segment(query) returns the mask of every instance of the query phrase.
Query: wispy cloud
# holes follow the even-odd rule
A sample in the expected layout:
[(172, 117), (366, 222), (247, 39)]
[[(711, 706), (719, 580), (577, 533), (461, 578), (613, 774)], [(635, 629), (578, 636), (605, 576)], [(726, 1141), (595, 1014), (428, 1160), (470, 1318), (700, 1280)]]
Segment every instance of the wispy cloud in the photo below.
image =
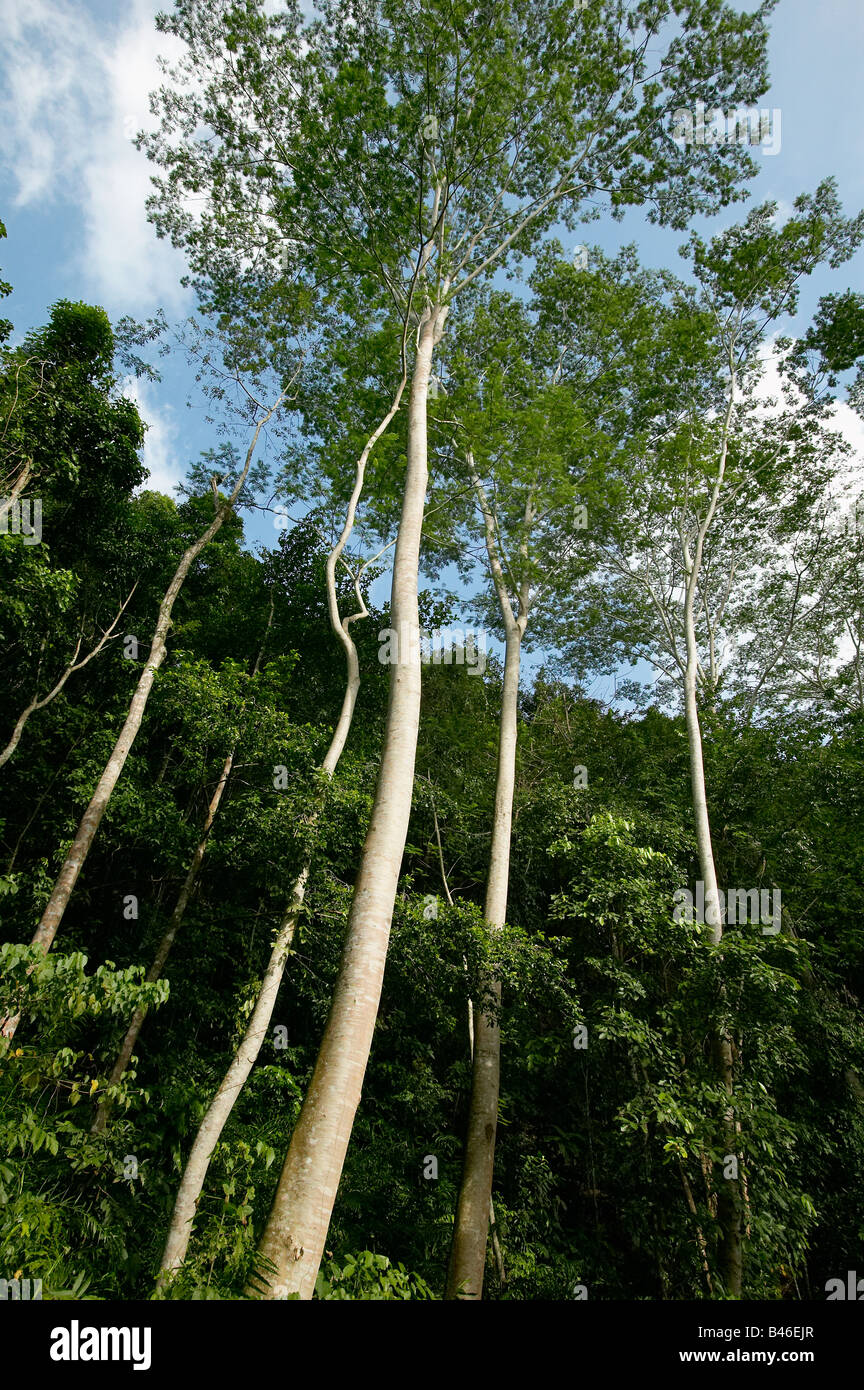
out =
[[(845, 461), (839, 469), (835, 482), (838, 490), (851, 480), (860, 477), (862, 460), (864, 456), (864, 421), (845, 401), (837, 399), (830, 408), (830, 424), (855, 451), (854, 459)], [(757, 398), (765, 401), (767, 406), (766, 413), (771, 414), (780, 409), (780, 405), (772, 406), (766, 403), (773, 401), (780, 403), (783, 398), (783, 385), (778, 364), (778, 353), (775, 341), (776, 335), (766, 344), (765, 357), (765, 373), (757, 389)]]
[(157, 52), (173, 57), (171, 46), (153, 27), (160, 0), (127, 0), (114, 23), (98, 22), (86, 4), (62, 0), (0, 0), (0, 157), (17, 206), (62, 212), (72, 204), (83, 224), (78, 267), (95, 296), (110, 308), (139, 313), (161, 304), (171, 312), (181, 311), (189, 301), (179, 283), (184, 261), (167, 243), (159, 241), (146, 219), (144, 204), (149, 188), (150, 167), (145, 156), (134, 149), (129, 136), (149, 122), (147, 95), (163, 78), (156, 65)]
[(185, 477), (185, 468), (180, 464), (179, 431), (173, 408), (154, 392), (144, 380), (128, 377), (122, 383), (123, 394), (135, 403), (142, 418), (148, 426), (141, 458), (150, 473), (144, 486), (147, 490), (158, 491), (174, 497), (174, 489)]

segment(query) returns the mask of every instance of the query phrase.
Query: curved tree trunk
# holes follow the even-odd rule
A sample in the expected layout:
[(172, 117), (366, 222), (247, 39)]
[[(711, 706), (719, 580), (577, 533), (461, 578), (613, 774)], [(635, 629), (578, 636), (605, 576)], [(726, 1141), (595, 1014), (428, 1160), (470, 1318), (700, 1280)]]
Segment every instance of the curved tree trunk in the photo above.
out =
[[(308, 861), (295, 881), (290, 902), (273, 945), (259, 995), (242, 1040), (198, 1130), (179, 1186), (156, 1286), (163, 1291), (185, 1260), (197, 1206), (213, 1153), (239, 1094), (254, 1066), (268, 1031), (303, 901), (311, 866)], [(342, 620), (338, 609), (335, 572), (351, 532), (371, 450), (394, 417), (403, 393), (406, 380), (404, 374), (388, 413), (370, 437), (357, 463), (354, 488), (349, 504), (344, 527), (326, 565), (328, 610), (331, 626), (345, 652), (347, 671), (346, 687), (339, 718), (321, 770), (329, 780), (333, 776), (350, 730), (360, 684), (359, 662), (356, 647), (349, 633), (350, 624), (368, 614), (360, 588), (360, 570), (355, 577), (355, 592), (360, 606), (358, 611)]]
[(418, 590), (419, 554), (427, 480), (427, 398), (433, 351), (442, 334), (447, 309), (440, 305), (426, 312), (419, 328), (408, 415), (407, 466), (401, 518), (393, 565), (391, 623), (398, 636), (398, 662), (391, 667), (390, 692), (382, 756), (371, 819), (355, 884), (341, 966), (315, 1069), (291, 1141), (272, 1208), (258, 1250), (274, 1271), (260, 1273), (250, 1286), (249, 1295), (271, 1299), (297, 1294), (304, 1300), (312, 1297), (369, 1056), (381, 992), (393, 908), (410, 815), (421, 696)]
[[(243, 1036), (223, 1080), (213, 1098), (196, 1134), (179, 1187), (162, 1258), (156, 1287), (164, 1289), (185, 1260), (198, 1203), (214, 1151), (225, 1125), (258, 1057), (268, 1032), (303, 902), (311, 865), (307, 862), (293, 885), (291, 900), (275, 939), (256, 1003)], [(359, 669), (354, 651), (339, 724), (321, 769), (331, 777), (347, 737), (359, 688)]]

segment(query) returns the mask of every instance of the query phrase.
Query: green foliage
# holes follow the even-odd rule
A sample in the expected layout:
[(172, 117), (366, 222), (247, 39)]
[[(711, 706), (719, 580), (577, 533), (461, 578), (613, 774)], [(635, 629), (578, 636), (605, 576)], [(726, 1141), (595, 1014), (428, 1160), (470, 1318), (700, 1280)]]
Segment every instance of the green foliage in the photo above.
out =
[(324, 1263), (316, 1281), (315, 1297), (324, 1300), (362, 1300), (385, 1301), (412, 1300), (433, 1300), (436, 1296), (419, 1275), (408, 1272), (402, 1264), (393, 1265), (386, 1256), (365, 1250), (346, 1257), (344, 1265), (330, 1259)]

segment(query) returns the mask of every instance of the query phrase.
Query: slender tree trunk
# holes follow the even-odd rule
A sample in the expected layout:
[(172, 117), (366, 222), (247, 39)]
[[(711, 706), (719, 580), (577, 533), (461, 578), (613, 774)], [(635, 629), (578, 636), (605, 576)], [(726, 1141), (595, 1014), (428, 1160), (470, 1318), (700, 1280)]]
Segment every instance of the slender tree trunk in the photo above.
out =
[[(305, 895), (311, 864), (307, 861), (294, 883), (290, 902), (275, 939), (256, 1003), (245, 1032), (226, 1073), (199, 1127), (181, 1180), (163, 1253), (157, 1287), (163, 1291), (185, 1260), (198, 1203), (213, 1153), (238, 1097), (256, 1062), (268, 1032)], [(354, 650), (339, 722), (321, 769), (331, 777), (347, 738), (359, 688), (359, 668)]]
[[(31, 943), (47, 955), (57, 933), (76, 882), (92, 845), (110, 799), (141, 725), (155, 676), (167, 653), (166, 641), (174, 604), (194, 561), (219, 530), (239, 495), (248, 473), (260, 431), (284, 399), (284, 391), (255, 428), (242, 472), (229, 498), (218, 506), (212, 522), (184, 553), (161, 603), (149, 656), (131, 701), (125, 722), (81, 821)], [(10, 1037), (14, 1035), (20, 1015), (11, 1018), (8, 1014), (0, 1023), (0, 1035)]]
[[(690, 761), (692, 796), (700, 869), (704, 885), (706, 922), (712, 943), (718, 946), (722, 939), (723, 926), (707, 803), (701, 730), (696, 695), (696, 673), (697, 651), (693, 608), (698, 570), (694, 564), (689, 578), (685, 607), (685, 635), (687, 647), (687, 660), (684, 684), (686, 721)], [(743, 1273), (742, 1230), (742, 1203), (739, 1178), (724, 1178), (718, 1189), (718, 1220), (721, 1230), (720, 1267), (727, 1295), (740, 1299)], [(737, 1157), (739, 1145), (734, 1106), (732, 1045), (727, 1032), (722, 1028), (713, 1043), (715, 1065), (728, 1100), (723, 1121), (723, 1135), (727, 1154)]]
[[(185, 1260), (197, 1206), (215, 1148), (238, 1097), (255, 1064), (268, 1031), (305, 894), (311, 863), (307, 861), (294, 883), (290, 902), (276, 937), (256, 1004), (243, 1038), (197, 1132), (178, 1191), (157, 1280), (157, 1288), (163, 1292)], [(357, 463), (354, 486), (341, 536), (328, 557), (326, 568), (328, 611), (332, 629), (345, 650), (347, 680), (338, 722), (320, 770), (331, 779), (347, 742), (360, 685), (359, 659), (349, 630), (351, 623), (369, 614), (360, 591), (360, 569), (355, 577), (355, 591), (359, 605), (358, 611), (342, 620), (338, 607), (335, 571), (351, 533), (370, 452), (397, 412), (406, 382), (404, 373), (388, 413), (371, 435)]]
[(704, 884), (705, 916), (712, 942), (717, 945), (722, 937), (722, 918), (707, 803), (702, 742), (695, 686), (696, 676), (695, 665), (688, 661), (685, 683), (685, 711), (691, 778), (691, 791), (700, 870)]
[(391, 667), (390, 693), (380, 769), (371, 819), (356, 880), (341, 966), (316, 1066), (291, 1140), (272, 1209), (258, 1249), (273, 1270), (259, 1273), (248, 1292), (266, 1299), (312, 1296), (361, 1091), (379, 1005), (393, 909), (411, 809), (421, 694), (418, 591), (419, 552), (427, 481), (427, 397), (433, 350), (442, 335), (446, 309), (437, 305), (425, 313), (419, 328), (408, 415), (407, 466), (402, 511), (393, 567), (391, 621), (398, 640), (398, 662)]
[[(503, 1286), (506, 1276), (502, 1252), (498, 1236), (494, 1204), (490, 1190), (489, 1211), (489, 1224), (494, 1256), (499, 1281)], [(448, 904), (453, 907), (453, 901), (446, 875), (440, 830), (433, 796), (431, 801), (435, 835), (443, 884)], [(469, 1059), (473, 1069), (474, 1053), (474, 1014), (473, 1003), (469, 995), (467, 1003), (467, 1026), (469, 1045)], [(467, 977), (468, 969), (467, 958), (463, 954), (463, 964)], [(431, 788), (431, 777), (429, 779)]]
[[(492, 1186), (500, 1084), (500, 1029), (497, 1017), (501, 1001), (500, 982), (490, 979), (486, 985), (492, 997), (492, 1009), (474, 1006), (472, 1085), (465, 1156), (454, 1228), (445, 1295), (449, 1299), (478, 1300), (482, 1297), (489, 1219), (493, 1221), (493, 1247), (501, 1269), (494, 1224)], [(530, 590), (526, 572), (519, 587), (519, 614), (514, 615), (499, 549), (497, 523), (471, 456), (466, 461), (482, 514), (490, 572), (496, 591), (506, 634), (505, 659), (500, 716), (496, 788), (485, 911), (485, 918), (491, 934), (501, 929), (506, 922), (518, 727), (518, 700), (522, 641), (529, 616)], [(526, 502), (520, 551), (523, 562), (527, 561), (527, 539), (534, 516), (533, 489)]]
[[(492, 1011), (475, 1003), (472, 1084), (467, 1140), (445, 1295), (449, 1299), (479, 1300), (482, 1296), (491, 1201), (500, 1081), (500, 1030), (496, 1015), (502, 998), (499, 981), (488, 981), (493, 1003)], [(521, 647), (524, 623), (508, 624), (500, 722), (496, 790), (489, 871), (485, 907), (485, 919), (492, 932), (500, 929), (506, 922), (516, 756), (518, 699)]]
[(286, 959), (290, 951), (309, 873), (307, 864), (294, 883), (291, 902), (278, 931), (254, 1009), (240, 1044), (196, 1134), (178, 1191), (162, 1258), (157, 1287), (164, 1291), (185, 1260), (198, 1203), (214, 1150), (235, 1103), (257, 1059), (267, 1034), (281, 983)]
[(698, 1212), (683, 1162), (679, 1157), (678, 1163), (688, 1208), (693, 1218), (696, 1232), (696, 1242), (709, 1296), (713, 1298), (714, 1291), (712, 1282), (706, 1241), (698, 1219)]
[(167, 654), (166, 640), (174, 604), (193, 562), (222, 525), (227, 511), (222, 506), (208, 528), (184, 554), (161, 604), (150, 652), (132, 698), (125, 722), (79, 826), (32, 941), (47, 954), (58, 930), (76, 882), (91, 847), (112, 794), (141, 725), (155, 676)]
[[(728, 350), (729, 387), (721, 437), (721, 447), (717, 473), (706, 514), (698, 526), (693, 554), (683, 524), (679, 528), (686, 581), (684, 616), (686, 663), (684, 677), (684, 700), (690, 764), (692, 797), (699, 860), (704, 888), (706, 922), (711, 941), (716, 947), (722, 941), (723, 925), (708, 811), (701, 730), (696, 694), (698, 654), (694, 612), (705, 539), (715, 518), (725, 478), (731, 424), (735, 407), (737, 383), (736, 378), (735, 337), (734, 331)], [(740, 1299), (743, 1276), (742, 1221), (743, 1202), (740, 1177), (722, 1178), (717, 1195), (717, 1217), (721, 1233), (719, 1262), (726, 1295)], [(727, 1031), (721, 1027), (713, 1041), (715, 1065), (727, 1099), (723, 1120), (723, 1139), (727, 1155), (738, 1158), (739, 1142), (734, 1106), (734, 1078), (732, 1044)]]
[(73, 889), (91, 847), (109, 801), (141, 725), (154, 679), (167, 654), (167, 637), (174, 605), (191, 567), (201, 552), (218, 532), (229, 513), (246, 477), (262, 422), (256, 429), (243, 472), (228, 501), (219, 506), (209, 526), (185, 551), (161, 603), (150, 652), (131, 701), (126, 720), (80, 824), (32, 942), (47, 953), (60, 925)]

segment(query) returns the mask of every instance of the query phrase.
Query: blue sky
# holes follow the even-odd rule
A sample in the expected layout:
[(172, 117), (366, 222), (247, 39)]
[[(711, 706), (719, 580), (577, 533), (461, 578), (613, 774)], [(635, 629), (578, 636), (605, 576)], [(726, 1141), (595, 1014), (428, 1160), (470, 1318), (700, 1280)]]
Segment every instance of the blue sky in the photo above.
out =
[[(183, 259), (153, 233), (144, 213), (150, 168), (128, 137), (148, 120), (147, 93), (159, 80), (155, 54), (167, 50), (153, 23), (159, 0), (0, 0), (0, 215), (10, 235), (0, 245), (0, 267), (15, 289), (1, 309), (15, 324), (16, 337), (45, 321), (48, 306), (60, 296), (102, 304), (113, 320), (127, 313), (143, 318), (162, 306), (170, 318), (180, 318), (195, 306), (180, 285)], [(771, 90), (760, 105), (782, 111), (782, 142), (777, 155), (756, 155), (761, 170), (750, 186), (752, 200), (776, 199), (785, 212), (798, 192), (810, 190), (829, 173), (836, 176), (847, 213), (864, 207), (864, 89), (860, 66), (864, 45), (864, 0), (781, 0), (773, 18), (770, 51)], [(186, 410), (186, 384), (181, 376), (158, 386), (139, 384), (129, 387), (150, 427), (144, 454), (153, 486), (169, 492), (201, 450), (214, 442), (200, 409)], [(600, 222), (587, 226), (584, 237), (609, 249), (634, 240), (644, 263), (684, 270), (677, 253), (683, 235), (651, 227), (633, 211), (619, 224)], [(814, 276), (802, 293), (798, 326), (807, 324), (820, 294), (849, 285), (864, 288), (863, 252), (840, 270)], [(849, 411), (842, 407), (837, 421), (864, 450), (864, 431)], [(261, 521), (247, 527), (249, 537), (273, 541), (275, 529)], [(716, 221), (718, 227), (743, 215), (741, 204)]]

